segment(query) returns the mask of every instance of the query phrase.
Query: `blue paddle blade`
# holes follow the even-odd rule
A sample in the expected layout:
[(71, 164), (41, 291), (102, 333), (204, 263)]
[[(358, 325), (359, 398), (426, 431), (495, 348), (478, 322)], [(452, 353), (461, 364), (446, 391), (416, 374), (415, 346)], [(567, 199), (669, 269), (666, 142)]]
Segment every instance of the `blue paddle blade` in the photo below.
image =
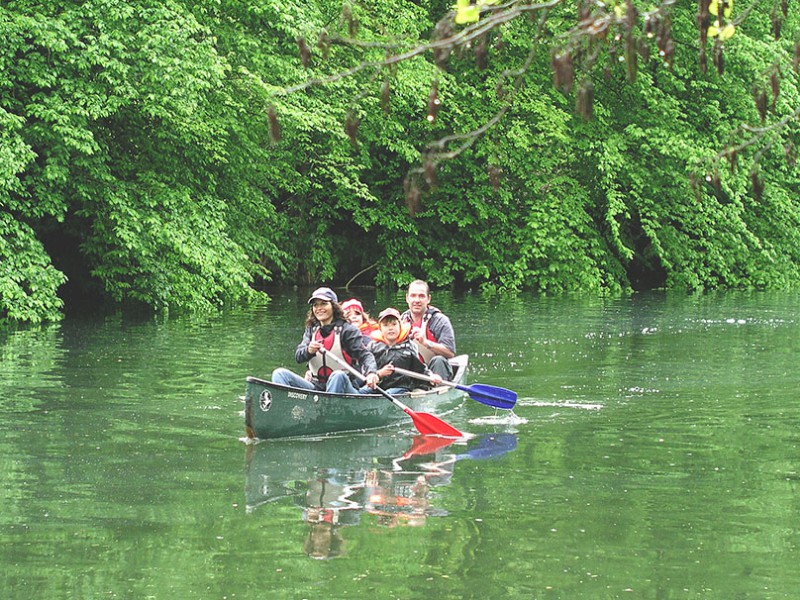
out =
[(474, 384), (467, 386), (458, 385), (457, 388), (468, 393), (472, 399), (489, 406), (506, 410), (511, 409), (515, 406), (517, 399), (517, 393), (511, 390), (499, 387), (482, 384)]

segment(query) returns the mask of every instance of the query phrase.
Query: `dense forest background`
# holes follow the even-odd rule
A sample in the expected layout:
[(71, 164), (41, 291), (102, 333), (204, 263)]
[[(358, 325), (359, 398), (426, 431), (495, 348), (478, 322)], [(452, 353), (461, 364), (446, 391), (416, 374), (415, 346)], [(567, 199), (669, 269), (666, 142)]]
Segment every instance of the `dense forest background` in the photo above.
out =
[[(613, 293), (655, 287), (688, 289), (789, 287), (800, 282), (800, 178), (795, 164), (800, 96), (798, 69), (800, 10), (786, 2), (759, 2), (733, 9), (734, 36), (700, 42), (697, 3), (669, 3), (669, 47), (665, 56), (642, 24), (635, 57), (610, 33), (597, 48), (600, 56), (569, 86), (553, 70), (558, 50), (579, 42), (574, 29), (587, 8), (576, 2), (553, 2), (496, 26), (472, 44), (454, 49), (443, 66), (440, 52), (410, 52), (406, 60), (385, 60), (428, 41), (452, 3), (436, 0), (351, 2), (304, 0), (4, 0), (0, 14), (0, 321), (58, 320), (67, 300), (137, 301), (157, 309), (199, 309), (258, 299), (266, 283), (402, 284), (421, 276), (434, 285), (512, 291)], [(431, 167), (422, 156), (438, 139), (462, 135), (473, 142)], [(635, 3), (592, 3), (623, 18)], [(516, 72), (513, 105), (500, 88)], [(704, 69), (700, 49), (707, 49), (714, 62)], [(468, 136), (488, 124), (482, 136)]]

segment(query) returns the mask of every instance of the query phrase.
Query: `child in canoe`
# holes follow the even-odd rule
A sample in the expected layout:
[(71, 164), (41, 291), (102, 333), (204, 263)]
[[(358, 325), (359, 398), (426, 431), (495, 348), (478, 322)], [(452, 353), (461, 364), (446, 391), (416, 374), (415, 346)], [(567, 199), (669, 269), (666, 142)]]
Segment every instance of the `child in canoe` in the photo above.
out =
[[(378, 330), (372, 333), (372, 338), (367, 347), (368, 351), (375, 357), (380, 381), (380, 386), (390, 394), (395, 394), (407, 392), (415, 388), (421, 388), (426, 386), (408, 375), (395, 373), (395, 367), (418, 373), (427, 377), (432, 377), (431, 382), (435, 385), (441, 384), (441, 378), (430, 371), (422, 361), (418, 353), (416, 344), (410, 337), (411, 325), (401, 321), (399, 311), (394, 308), (387, 308), (378, 315)], [(371, 386), (364, 385), (358, 392), (362, 393), (375, 393)]]

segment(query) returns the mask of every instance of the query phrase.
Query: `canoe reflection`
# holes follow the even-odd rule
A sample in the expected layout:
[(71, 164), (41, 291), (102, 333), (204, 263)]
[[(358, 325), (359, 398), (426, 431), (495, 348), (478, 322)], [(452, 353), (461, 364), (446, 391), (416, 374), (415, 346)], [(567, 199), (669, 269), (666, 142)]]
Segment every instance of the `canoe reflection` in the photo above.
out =
[(424, 525), (428, 518), (447, 515), (447, 511), (432, 505), (430, 489), (450, 484), (455, 463), (465, 459), (480, 460), (500, 456), (516, 448), (516, 435), (509, 433), (484, 434), (466, 442), (431, 436), (402, 437), (397, 435), (372, 433), (319, 439), (284, 440), (247, 446), (245, 495), (247, 512), (252, 513), (264, 505), (285, 498), (291, 498), (302, 507), (302, 519), (311, 526), (303, 549), (312, 558), (331, 558), (343, 554), (345, 547), (338, 527), (358, 524), (364, 515), (370, 515), (370, 523), (388, 527)]

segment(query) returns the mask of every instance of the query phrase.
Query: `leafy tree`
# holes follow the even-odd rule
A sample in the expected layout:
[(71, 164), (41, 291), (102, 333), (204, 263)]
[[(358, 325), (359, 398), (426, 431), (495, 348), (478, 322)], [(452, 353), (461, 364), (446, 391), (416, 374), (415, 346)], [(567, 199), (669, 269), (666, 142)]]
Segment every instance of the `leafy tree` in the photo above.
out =
[(401, 2), (342, 3), (274, 0), (58, 1), (10, 0), (0, 8), (0, 231), (0, 315), (7, 320), (57, 319), (66, 289), (92, 290), (105, 299), (143, 302), (157, 309), (202, 309), (263, 297), (252, 289), (265, 282), (347, 282), (362, 278), (393, 286), (421, 276), (436, 284), (511, 290), (616, 292), (634, 287), (770, 287), (796, 284), (799, 264), (796, 152), (800, 43), (777, 33), (799, 31), (797, 9), (781, 4), (736, 8), (726, 1), (700, 0), (695, 7), (664, 2), (647, 9), (638, 3), (493, 2)]
[[(771, 195), (790, 198), (798, 186), (792, 159), (796, 132), (798, 43), (776, 36), (779, 29), (797, 30), (797, 16), (784, 5), (750, 7), (736, 21), (730, 3), (701, 1), (696, 9), (665, 2), (646, 13), (631, 2), (578, 4), (522, 2), (457, 2), (455, 9), (431, 27), (427, 38), (397, 40), (386, 35), (378, 41), (361, 33), (361, 14), (346, 4), (340, 33), (323, 35), (323, 51), (342, 45), (360, 52), (357, 63), (314, 76), (285, 90), (293, 94), (348, 79), (359, 83), (357, 100), (367, 116), (359, 120), (358, 141), (373, 144), (372, 134), (363, 134), (370, 117), (384, 121), (376, 101), (404, 83), (393, 75), (402, 64), (426, 57), (438, 66), (427, 89), (429, 131), (406, 129), (422, 151), (419, 165), (406, 161), (405, 196), (415, 221), (395, 224), (396, 213), (379, 219), (392, 224), (380, 241), (387, 250), (379, 279), (403, 282), (421, 271), (436, 283), (476, 283), (487, 289), (613, 289), (667, 285), (692, 288), (784, 285), (797, 281), (797, 245), (792, 236), (763, 226), (762, 216), (797, 220), (797, 203), (773, 202)], [(776, 118), (770, 126), (736, 128), (735, 124), (767, 118), (763, 88), (769, 84)], [(721, 176), (721, 161), (745, 154), (752, 147), (751, 166)], [(789, 157), (777, 178), (759, 166), (784, 158)], [(705, 45), (712, 49), (714, 71), (706, 68)], [(529, 154), (533, 148), (557, 155), (553, 160)], [(421, 207), (420, 189), (427, 190)], [(557, 91), (549, 85), (552, 73)]]
[[(230, 66), (217, 54), (210, 32), (177, 2), (121, 3), (100, 0), (83, 3), (6, 2), (0, 13), (4, 40), (0, 102), (5, 118), (20, 125), (2, 140), (2, 153), (11, 157), (3, 173), (2, 207), (12, 222), (31, 224), (21, 238), (31, 244), (34, 232), (69, 258), (80, 254), (90, 276), (101, 284), (104, 295), (117, 300), (139, 300), (159, 308), (174, 306), (197, 308), (254, 296), (250, 283), (254, 274), (268, 275), (252, 257), (270, 250), (281, 260), (265, 238), (252, 234), (252, 219), (258, 219), (259, 229), (276, 219), (268, 203), (249, 209), (253, 194), (245, 182), (229, 180), (225, 169), (232, 159), (245, 160), (232, 139), (236, 105), (226, 87)], [(51, 275), (41, 293), (51, 296), (47, 311), (27, 319), (50, 318), (58, 302), (52, 292), (64, 278)], [(20, 314), (14, 296), (3, 295), (4, 310), (15, 319)], [(246, 162), (233, 164), (233, 177), (246, 171)], [(38, 242), (37, 257), (45, 253)]]

